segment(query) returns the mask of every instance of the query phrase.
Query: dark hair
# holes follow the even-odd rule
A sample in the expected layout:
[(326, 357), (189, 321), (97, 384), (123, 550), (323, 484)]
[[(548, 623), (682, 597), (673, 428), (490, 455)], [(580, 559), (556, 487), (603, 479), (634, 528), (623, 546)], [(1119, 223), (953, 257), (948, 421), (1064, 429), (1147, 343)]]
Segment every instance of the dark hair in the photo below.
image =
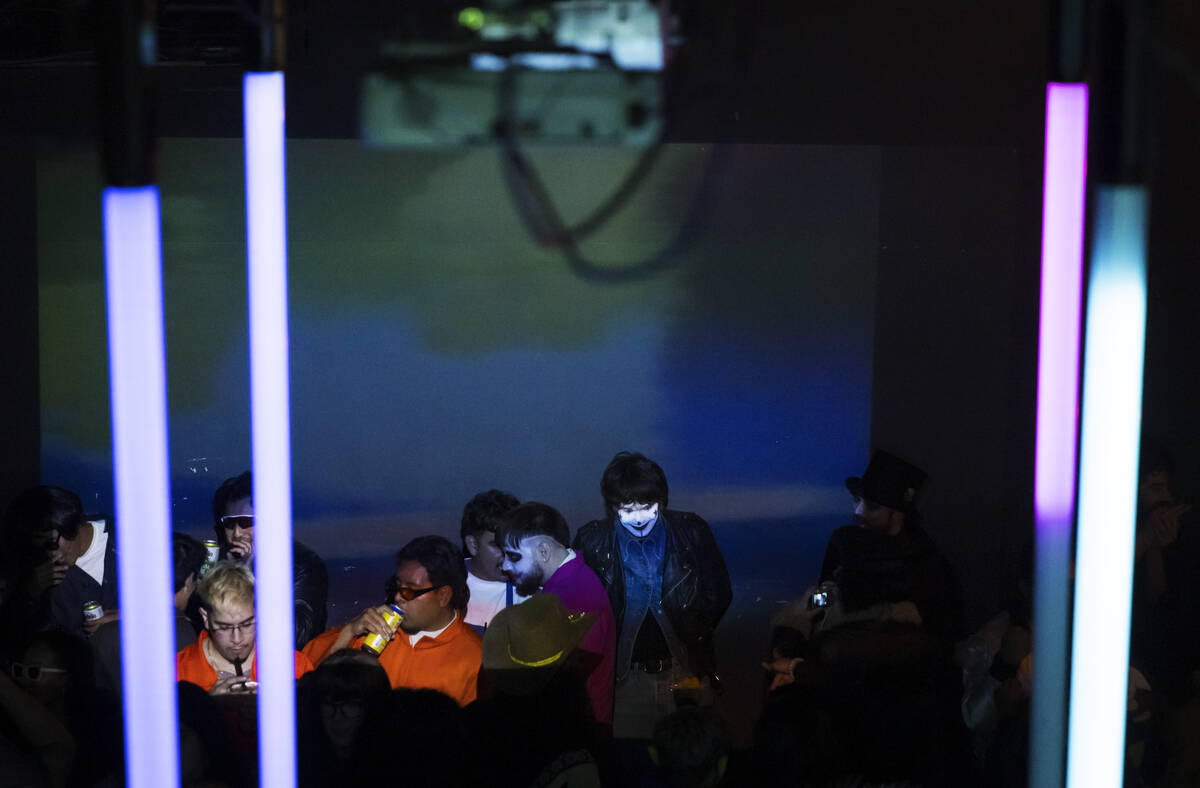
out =
[(188, 577), (194, 574), (198, 581), (200, 570), (207, 556), (205, 547), (196, 539), (188, 535), (178, 532), (173, 534), (172, 542), (173, 550), (174, 580), (174, 591), (178, 592), (182, 589)]
[(465, 541), (467, 536), (476, 536), (485, 531), (496, 532), (505, 514), (520, 505), (520, 501), (511, 494), (496, 489), (492, 489), (475, 495), (464, 507), (461, 521), (460, 536), (463, 542), (463, 556), (469, 555)]
[(660, 466), (640, 453), (622, 451), (615, 455), (602, 474), (601, 489), (608, 517), (614, 517), (619, 506), (625, 503), (634, 502), (646, 504), (657, 503), (665, 510), (668, 502), (668, 486), (665, 474)]
[(570, 534), (568, 526), (562, 515), (551, 506), (536, 502), (528, 502), (517, 507), (506, 515), (496, 533), (497, 543), (502, 547), (506, 545), (518, 545), (523, 539), (533, 536), (547, 536), (552, 538), (564, 547), (570, 547)]
[(213, 502), (213, 518), (214, 526), (219, 526), (220, 518), (225, 515), (228, 505), (232, 502), (248, 498), (252, 499), (253, 489), (251, 471), (248, 470), (237, 476), (226, 479), (214, 493)]
[(311, 680), (312, 691), (317, 701), (366, 700), (374, 696), (386, 695), (391, 689), (390, 682), (386, 673), (377, 659), (359, 650), (344, 648), (326, 657), (316, 669)]
[(248, 470), (237, 476), (226, 479), (218, 488), (214, 494), (212, 508), (214, 529), (218, 543), (224, 549), (228, 544), (226, 533), (220, 523), (230, 503), (248, 498), (252, 500), (252, 473)]
[(474, 742), (469, 738), (464, 711), (452, 698), (436, 690), (425, 688), (396, 688), (387, 695), (384, 723), (380, 727), (378, 745), (373, 754), (387, 751), (395, 746), (396, 731), (404, 731), (403, 750), (418, 756), (405, 759), (403, 782), (407, 788), (438, 788), (471, 784), (464, 779), (469, 759), (463, 756)]
[[(201, 782), (215, 781), (220, 784), (238, 784), (238, 779), (247, 769), (233, 744), (218, 701), (199, 686), (187, 681), (178, 681), (177, 686), (181, 770), (185, 773), (198, 772), (207, 779)], [(183, 747), (187, 730), (191, 732), (202, 751), (196, 753)], [(189, 756), (201, 755), (201, 763), (190, 762)]]
[(408, 561), (414, 561), (422, 566), (426, 571), (432, 584), (436, 586), (448, 585), (452, 588), (451, 607), (465, 613), (470, 595), (465, 568), (460, 551), (446, 538), (434, 535), (426, 535), (412, 540), (396, 554), (396, 566)]
[[(298, 782), (301, 787), (352, 784), (373, 784), (386, 780), (384, 770), (394, 768), (388, 760), (369, 757), (374, 753), (386, 751), (395, 744), (386, 738), (392, 733), (387, 724), (389, 720), (390, 683), (384, 670), (376, 659), (358, 650), (342, 649), (326, 657), (317, 668), (301, 677), (297, 683), (297, 713)], [(338, 704), (347, 702), (362, 703), (363, 718), (348, 752), (339, 756), (322, 723), (321, 707), (323, 703)]]
[(12, 549), (17, 552), (28, 551), (34, 539), (54, 529), (65, 539), (72, 540), (77, 537), (84, 518), (81, 500), (76, 493), (61, 487), (43, 485), (28, 489), (19, 494), (8, 506), (3, 519), (4, 536)]
[(684, 707), (674, 712), (656, 722), (652, 741), (658, 758), (658, 771), (668, 786), (696, 786), (704, 784), (718, 769), (721, 758), (727, 755), (730, 746), (728, 733), (722, 720), (711, 707)]

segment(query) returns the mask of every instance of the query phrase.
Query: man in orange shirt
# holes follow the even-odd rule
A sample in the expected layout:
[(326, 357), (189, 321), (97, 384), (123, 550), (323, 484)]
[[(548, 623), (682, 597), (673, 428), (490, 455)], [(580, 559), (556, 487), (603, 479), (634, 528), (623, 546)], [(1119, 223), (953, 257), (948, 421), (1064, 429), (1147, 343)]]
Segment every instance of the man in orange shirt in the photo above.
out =
[[(390, 639), (379, 658), (393, 688), (428, 688), (440, 691), (464, 706), (476, 699), (476, 687), (482, 656), (480, 636), (463, 621), (470, 593), (460, 550), (444, 537), (422, 535), (397, 552), (395, 574), (387, 583), (385, 591), (389, 604), (366, 609), (344, 626), (332, 629), (313, 639), (303, 651), (317, 665), (327, 656), (343, 648), (360, 648), (367, 632), (380, 634)], [(393, 604), (404, 614), (398, 630), (394, 632), (383, 617)]]
[[(196, 641), (177, 653), (177, 680), (196, 684), (215, 695), (234, 693), (252, 693), (256, 690), (254, 576), (245, 565), (222, 561), (216, 565), (200, 584), (197, 591), (202, 601), (200, 612), (205, 628)], [(314, 669), (308, 658), (297, 652), (295, 656), (295, 678)]]

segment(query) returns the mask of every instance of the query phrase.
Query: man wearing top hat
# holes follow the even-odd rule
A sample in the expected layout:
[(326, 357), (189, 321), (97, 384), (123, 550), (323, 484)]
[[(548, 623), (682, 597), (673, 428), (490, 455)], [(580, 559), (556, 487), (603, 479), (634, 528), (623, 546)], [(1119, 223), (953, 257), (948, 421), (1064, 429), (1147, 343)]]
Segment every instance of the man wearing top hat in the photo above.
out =
[(832, 534), (826, 548), (819, 581), (863, 589), (872, 597), (894, 602), (906, 600), (915, 604), (926, 632), (951, 639), (961, 634), (961, 599), (952, 569), (938, 548), (921, 526), (916, 500), (927, 474), (920, 468), (886, 451), (876, 450), (862, 476), (846, 478), (845, 485), (855, 500), (854, 524), (838, 528)]

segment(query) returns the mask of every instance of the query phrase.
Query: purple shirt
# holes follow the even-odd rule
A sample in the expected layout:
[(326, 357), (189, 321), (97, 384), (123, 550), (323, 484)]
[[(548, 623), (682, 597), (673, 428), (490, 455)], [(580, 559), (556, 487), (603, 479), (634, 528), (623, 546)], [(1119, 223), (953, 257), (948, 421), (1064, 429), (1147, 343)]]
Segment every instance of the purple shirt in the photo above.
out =
[(560, 566), (542, 588), (543, 592), (557, 594), (568, 613), (590, 613), (595, 615), (595, 620), (579, 645), (584, 650), (601, 656), (601, 661), (589, 675), (586, 684), (587, 690), (597, 721), (606, 725), (612, 725), (613, 712), (615, 653), (615, 622), (610, 603), (603, 585), (593, 570), (586, 565), (581, 557), (575, 555)]

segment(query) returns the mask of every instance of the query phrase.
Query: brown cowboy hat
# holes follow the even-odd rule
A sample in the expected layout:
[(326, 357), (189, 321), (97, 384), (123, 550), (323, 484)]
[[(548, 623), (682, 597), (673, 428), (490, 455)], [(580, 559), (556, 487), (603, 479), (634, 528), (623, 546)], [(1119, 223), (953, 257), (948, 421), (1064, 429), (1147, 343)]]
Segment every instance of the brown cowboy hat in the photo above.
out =
[(511, 694), (530, 694), (541, 688), (566, 662), (592, 624), (595, 616), (587, 613), (568, 614), (557, 594), (538, 593), (525, 602), (505, 608), (492, 619), (484, 632), (482, 648), (482, 666), (498, 690)]

